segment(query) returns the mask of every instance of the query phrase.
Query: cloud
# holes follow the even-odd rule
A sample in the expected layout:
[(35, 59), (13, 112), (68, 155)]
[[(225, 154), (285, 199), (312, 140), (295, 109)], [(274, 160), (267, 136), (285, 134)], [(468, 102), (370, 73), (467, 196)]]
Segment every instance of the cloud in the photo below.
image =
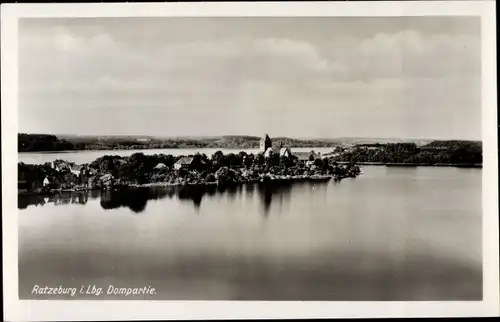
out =
[[(123, 90), (134, 90), (132, 84), (137, 84), (137, 91), (146, 89), (140, 83), (151, 83), (150, 88), (164, 88), (153, 83), (164, 84), (168, 87), (183, 86), (202, 86), (211, 82), (219, 82), (223, 85), (229, 86), (247, 81), (282, 82), (295, 86), (303, 86), (336, 80), (367, 80), (381, 78), (420, 78), (424, 77), (439, 78), (470, 76), (478, 76), (480, 58), (479, 41), (470, 35), (422, 34), (415, 30), (407, 30), (391, 33), (379, 33), (370, 38), (358, 39), (351, 37), (338, 37), (334, 47), (325, 44), (287, 38), (266, 37), (253, 39), (223, 38), (215, 40), (190, 40), (172, 43), (159, 38), (156, 44), (135, 47), (115, 40), (113, 33), (93, 33), (85, 35), (77, 34), (69, 29), (58, 26), (50, 29), (45, 36), (25, 34), (21, 38), (21, 75), (30, 89), (59, 88), (50, 82), (60, 83), (74, 90), (92, 88), (98, 91), (99, 79), (106, 77), (117, 84), (112, 88), (119, 90), (121, 81)], [(86, 83), (76, 87), (73, 83)], [(107, 89), (105, 82), (102, 89)]]
[[(87, 28), (83, 23), (77, 28), (60, 24), (56, 26), (34, 28), (20, 32), (20, 108), (24, 116), (37, 109), (37, 117), (44, 118), (43, 110), (62, 111), (71, 107), (76, 110), (99, 107), (110, 124), (118, 110), (124, 119), (142, 117), (151, 121), (163, 120), (166, 128), (180, 130), (175, 122), (188, 121), (195, 115), (201, 115), (210, 127), (206, 131), (217, 129), (254, 133), (253, 127), (247, 128), (245, 122), (253, 120), (255, 131), (274, 129), (305, 134), (316, 126), (325, 137), (357, 118), (370, 129), (371, 123), (380, 123), (379, 132), (404, 131), (409, 115), (424, 122), (424, 116), (430, 120), (436, 133), (440, 132), (440, 124), (458, 133), (460, 126), (478, 117), (474, 114), (480, 103), (480, 39), (473, 33), (425, 33), (416, 29), (364, 33), (360, 35), (347, 29), (337, 33), (321, 30), (329, 36), (300, 37), (293, 34), (277, 36), (271, 29), (258, 35), (233, 33), (224, 37), (224, 30), (217, 28), (218, 37), (167, 37), (174, 32), (151, 32), (145, 41), (136, 41), (140, 35), (134, 28), (121, 25), (119, 34), (111, 27)], [(463, 115), (445, 119), (444, 114), (455, 114), (458, 109)], [(282, 122), (283, 113), (290, 115), (290, 122)], [(297, 120), (304, 121), (307, 126), (297, 127)], [(186, 125), (185, 132), (197, 130)], [(127, 39), (127, 29), (135, 36)], [(230, 119), (239, 126), (225, 124)], [(60, 126), (50, 120), (50, 126)], [(477, 131), (475, 124), (469, 131)], [(157, 131), (162, 131), (162, 126), (158, 124)], [(149, 115), (143, 115), (147, 108)]]
[(310, 43), (303, 41), (297, 41), (289, 39), (264, 38), (255, 40), (253, 49), (257, 55), (268, 55), (280, 61), (285, 60), (284, 64), (289, 63), (294, 65), (289, 68), (294, 68), (298, 66), (311, 69), (312, 71), (319, 72), (329, 72), (334, 73), (343, 69), (341, 65), (327, 59), (320, 53), (317, 47)]
[(370, 79), (387, 77), (410, 78), (420, 78), (424, 77), (437, 78), (458, 77), (465, 76), (478, 77), (480, 69), (480, 39), (471, 35), (455, 35), (439, 34), (423, 35), (414, 30), (404, 30), (399, 32), (389, 33), (380, 33), (370, 38), (364, 39), (346, 55), (338, 58), (351, 68), (343, 77), (348, 78)]
[(320, 81), (342, 70), (342, 66), (323, 57), (315, 46), (307, 42), (288, 39), (263, 38), (254, 40), (244, 40), (194, 41), (171, 44), (158, 43), (156, 47), (129, 47), (114, 41), (110, 35), (106, 34), (95, 35), (91, 37), (81, 37), (57, 28), (53, 34), (48, 36), (45, 43), (37, 39), (24, 39), (21, 48), (21, 70), (28, 87), (34, 90), (38, 86), (43, 90), (54, 90), (66, 86), (70, 89), (86, 91), (92, 88), (98, 91), (98, 85), (102, 85), (102, 91), (110, 84), (102, 83), (102, 78), (113, 79), (115, 89), (121, 87), (117, 84), (122, 82), (124, 90), (135, 90), (128, 85), (135, 83), (138, 91), (145, 88), (139, 84), (157, 82), (171, 87), (179, 85), (197, 87), (216, 82), (227, 85), (237, 82), (258, 80), (264, 82), (285, 82), (310, 81), (316, 78)]

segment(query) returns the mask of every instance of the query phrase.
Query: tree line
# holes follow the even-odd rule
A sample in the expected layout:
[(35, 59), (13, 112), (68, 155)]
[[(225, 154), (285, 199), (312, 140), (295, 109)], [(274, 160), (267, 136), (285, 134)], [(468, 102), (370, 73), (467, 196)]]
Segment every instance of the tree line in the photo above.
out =
[[(146, 149), (187, 148), (205, 148), (248, 149), (258, 148), (260, 144), (260, 138), (253, 136), (225, 136), (214, 138), (200, 138), (196, 139), (176, 138), (164, 138), (166, 139), (153, 138), (142, 141), (134, 137), (74, 137), (60, 138), (54, 135), (40, 134), (32, 134), (20, 133), (18, 136), (18, 152), (52, 151), (77, 150), (123, 150)], [(334, 141), (324, 140), (304, 140), (288, 138), (276, 138), (275, 143), (282, 142), (284, 146), (303, 147), (328, 147), (332, 145)]]
[(341, 153), (334, 158), (339, 161), (365, 162), (384, 163), (419, 164), (429, 165), (436, 164), (450, 164), (473, 165), (478, 165), (482, 164), (482, 143), (474, 141), (434, 141), (420, 147), (413, 143), (401, 143), (379, 144), (370, 146), (362, 145), (356, 146), (351, 150), (345, 152), (340, 148), (336, 151)]

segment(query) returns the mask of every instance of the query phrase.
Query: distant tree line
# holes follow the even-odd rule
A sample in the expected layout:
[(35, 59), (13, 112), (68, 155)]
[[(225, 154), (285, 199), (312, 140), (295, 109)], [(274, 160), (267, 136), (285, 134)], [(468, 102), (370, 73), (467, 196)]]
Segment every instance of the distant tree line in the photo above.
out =
[(348, 151), (344, 152), (340, 149), (338, 149), (341, 153), (334, 158), (338, 161), (367, 162), (384, 163), (421, 164), (450, 164), (477, 165), (482, 164), (482, 143), (474, 141), (434, 141), (428, 144), (419, 147), (414, 143), (397, 143), (370, 145), (359, 145)]
[(53, 151), (76, 150), (84, 148), (79, 145), (74, 144), (65, 140), (58, 139), (55, 135), (35, 134), (18, 134), (18, 151), (21, 152), (44, 151)]
[[(247, 149), (258, 148), (260, 143), (260, 138), (253, 136), (224, 136), (216, 138), (206, 138), (194, 139), (174, 138), (160, 139), (154, 138), (140, 142), (137, 138), (129, 137), (70, 137), (62, 139), (54, 135), (20, 133), (18, 136), (18, 152), (52, 151), (77, 150), (123, 150), (146, 149), (187, 148), (206, 148)], [(303, 140), (287, 138), (275, 138), (275, 144), (282, 142), (284, 146), (303, 147), (327, 147), (332, 146), (333, 141), (323, 140)]]

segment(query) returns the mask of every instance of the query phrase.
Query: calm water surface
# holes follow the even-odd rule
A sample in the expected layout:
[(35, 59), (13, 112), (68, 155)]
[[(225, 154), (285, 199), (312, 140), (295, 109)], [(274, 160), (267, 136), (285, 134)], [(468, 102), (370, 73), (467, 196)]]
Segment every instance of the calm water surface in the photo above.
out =
[[(142, 297), (111, 297), (117, 299), (193, 300), (340, 300), (351, 301), (404, 300), (482, 300), (481, 233), (481, 169), (429, 167), (407, 168), (365, 166), (363, 175), (336, 183), (299, 183), (283, 186), (266, 186), (252, 185), (226, 190), (200, 190), (191, 188), (145, 189), (123, 192), (86, 194), (54, 198), (19, 198), (19, 293), (21, 299), (55, 297), (31, 296), (32, 285), (74, 287), (93, 285), (106, 289), (110, 284), (119, 287), (155, 286), (157, 295)], [(110, 295), (103, 294), (98, 299), (111, 299)]]

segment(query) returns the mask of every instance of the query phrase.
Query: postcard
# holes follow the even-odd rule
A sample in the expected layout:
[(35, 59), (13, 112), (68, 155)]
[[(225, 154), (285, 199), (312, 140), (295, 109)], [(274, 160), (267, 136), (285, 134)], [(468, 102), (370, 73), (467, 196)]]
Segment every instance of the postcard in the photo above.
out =
[(498, 183), (495, 2), (491, 1), (334, 2), (42, 4), (2, 4), (2, 196), (5, 319), (10, 321), (83, 320), (393, 317), (444, 317), (495, 316), (499, 314), (498, 237)]

